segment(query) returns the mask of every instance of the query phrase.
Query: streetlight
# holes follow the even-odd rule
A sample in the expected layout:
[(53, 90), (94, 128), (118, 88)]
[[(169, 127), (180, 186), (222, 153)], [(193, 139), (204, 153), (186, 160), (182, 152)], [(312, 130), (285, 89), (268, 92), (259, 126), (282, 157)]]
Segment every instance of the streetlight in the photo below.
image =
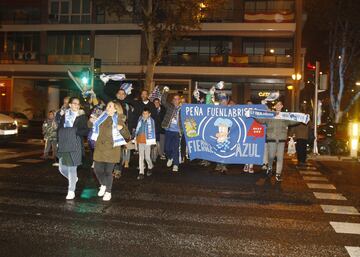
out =
[(302, 79), (302, 75), (299, 73), (295, 74), (292, 74), (292, 79), (296, 81), (300, 81)]
[(358, 81), (354, 84), (357, 86), (360, 86), (360, 81)]

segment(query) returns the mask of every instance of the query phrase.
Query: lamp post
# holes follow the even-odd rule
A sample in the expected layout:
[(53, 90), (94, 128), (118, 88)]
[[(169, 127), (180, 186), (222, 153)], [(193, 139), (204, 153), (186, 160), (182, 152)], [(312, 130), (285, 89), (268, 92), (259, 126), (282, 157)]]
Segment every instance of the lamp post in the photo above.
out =
[(313, 113), (314, 131), (314, 136), (313, 153), (317, 155), (318, 155), (317, 138), (318, 116), (318, 98), (319, 86), (320, 66), (320, 62), (317, 61), (316, 63), (315, 76), (315, 90), (314, 109)]
[[(292, 91), (291, 94), (291, 111), (295, 111), (295, 90), (293, 86), (288, 86), (288, 89)], [(302, 78), (302, 75), (299, 73), (295, 74), (292, 74), (292, 79), (295, 83), (295, 88), (298, 88), (299, 84), (299, 82)]]

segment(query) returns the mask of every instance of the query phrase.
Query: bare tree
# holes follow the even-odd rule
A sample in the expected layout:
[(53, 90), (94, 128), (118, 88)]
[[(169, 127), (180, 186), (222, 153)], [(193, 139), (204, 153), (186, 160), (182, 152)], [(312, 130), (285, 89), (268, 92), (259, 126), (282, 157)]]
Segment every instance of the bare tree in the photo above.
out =
[(145, 88), (152, 89), (154, 85), (153, 80), (156, 66), (162, 58), (164, 51), (173, 40), (185, 35), (190, 31), (196, 29), (200, 29), (201, 20), (223, 6), (226, 0), (178, 0), (174, 1), (164, 0), (94, 0), (98, 8), (103, 8), (109, 13), (117, 15), (119, 17), (126, 15), (132, 16), (138, 22), (140, 27), (143, 31), (146, 45), (147, 53), (145, 81)]
[(316, 0), (318, 1), (307, 0), (306, 5), (312, 25), (317, 28), (312, 31), (320, 30), (324, 30), (328, 32), (328, 38), (324, 38), (328, 45), (328, 57), (330, 88), (329, 95), (332, 112), (335, 118), (335, 122), (340, 123), (345, 113), (350, 111), (355, 102), (359, 99), (360, 93), (352, 93), (351, 88), (353, 87), (356, 74), (355, 68), (359, 62), (360, 52), (360, 17), (359, 13), (360, 7), (360, 1), (356, 0)]

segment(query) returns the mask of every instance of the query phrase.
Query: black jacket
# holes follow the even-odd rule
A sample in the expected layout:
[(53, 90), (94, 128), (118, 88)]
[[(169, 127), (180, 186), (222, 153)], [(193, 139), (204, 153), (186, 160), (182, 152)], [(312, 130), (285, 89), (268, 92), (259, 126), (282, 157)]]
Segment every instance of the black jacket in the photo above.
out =
[(60, 123), (58, 127), (58, 156), (61, 156), (61, 153), (70, 153), (75, 166), (81, 165), (82, 158), (85, 154), (85, 151), (83, 141), (83, 137), (87, 136), (89, 131), (87, 124), (87, 116), (83, 113), (77, 116), (75, 120), (72, 128), (64, 128), (65, 119), (65, 115), (61, 116)]

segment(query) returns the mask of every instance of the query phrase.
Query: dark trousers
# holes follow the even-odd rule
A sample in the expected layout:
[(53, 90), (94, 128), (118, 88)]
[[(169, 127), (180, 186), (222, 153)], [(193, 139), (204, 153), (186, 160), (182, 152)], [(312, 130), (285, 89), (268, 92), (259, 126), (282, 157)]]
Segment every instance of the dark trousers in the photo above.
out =
[(113, 176), (112, 174), (114, 169), (115, 163), (99, 162), (95, 161), (94, 164), (94, 170), (98, 180), (100, 184), (106, 186), (106, 192), (112, 193), (111, 192), (113, 181)]
[(297, 158), (299, 163), (304, 163), (306, 162), (307, 154), (307, 140), (305, 139), (297, 139), (296, 148), (297, 154)]
[(165, 134), (165, 153), (167, 158), (173, 160), (173, 164), (178, 166), (179, 164), (179, 153), (180, 155), (179, 149), (180, 139), (180, 135), (178, 132), (166, 131)]

